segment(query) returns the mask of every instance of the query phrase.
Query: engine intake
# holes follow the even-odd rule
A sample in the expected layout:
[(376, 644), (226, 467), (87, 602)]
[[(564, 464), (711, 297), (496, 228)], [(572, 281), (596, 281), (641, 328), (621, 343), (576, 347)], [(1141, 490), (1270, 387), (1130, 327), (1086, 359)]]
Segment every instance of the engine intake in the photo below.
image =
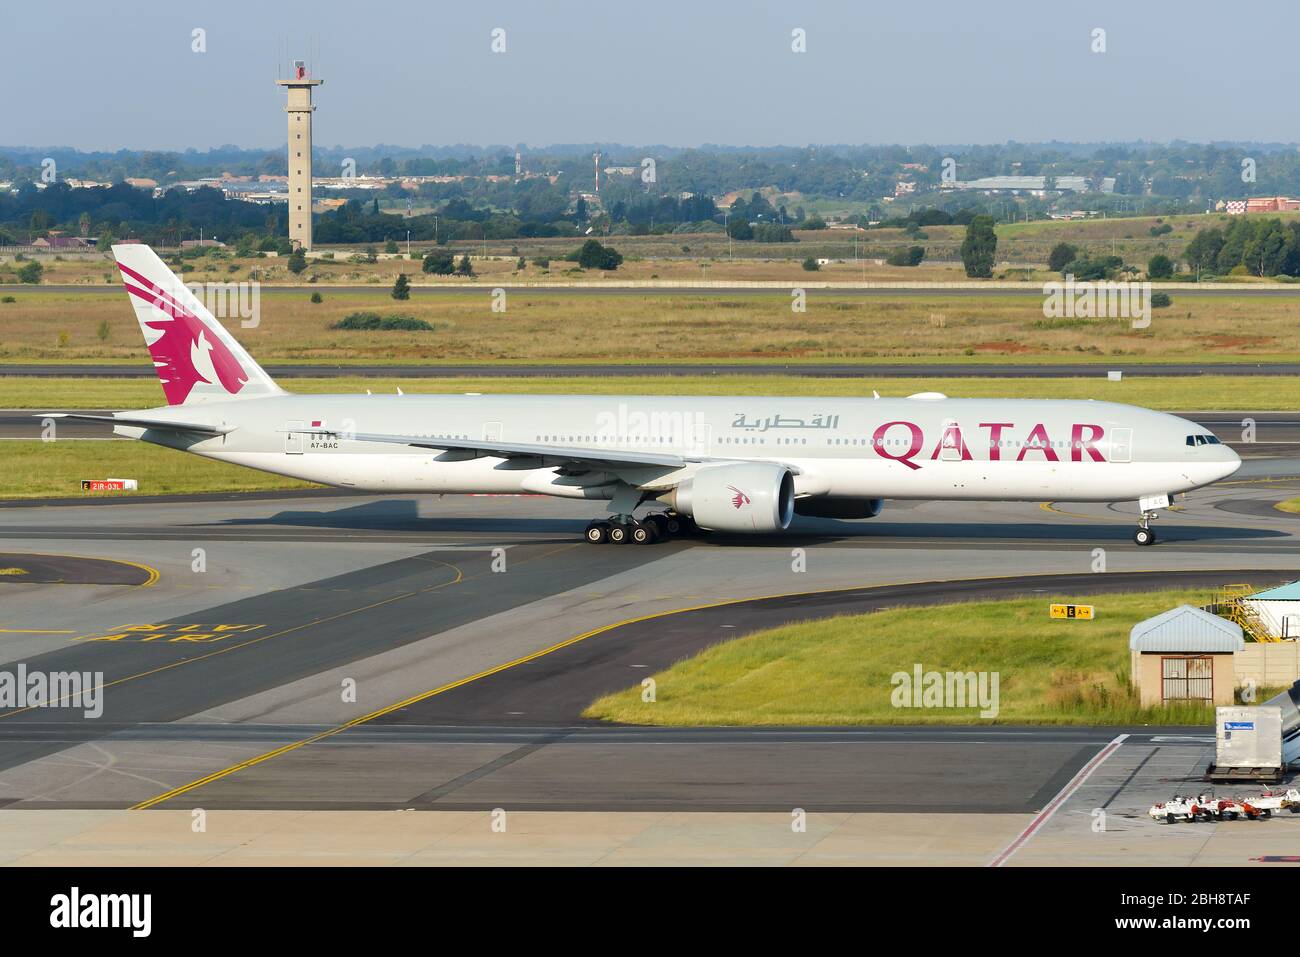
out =
[(794, 513), (794, 476), (784, 466), (755, 463), (705, 467), (679, 486), (668, 497), (669, 504), (677, 510), (690, 515), (700, 527), (725, 532), (768, 533), (782, 531), (789, 527)]

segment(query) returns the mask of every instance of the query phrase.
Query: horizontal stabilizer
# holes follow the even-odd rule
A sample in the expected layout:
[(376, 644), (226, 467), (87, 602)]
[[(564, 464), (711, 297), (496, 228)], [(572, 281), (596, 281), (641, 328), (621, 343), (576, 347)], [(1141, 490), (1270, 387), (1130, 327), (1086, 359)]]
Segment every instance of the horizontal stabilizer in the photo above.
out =
[(198, 433), (212, 435), (223, 435), (233, 431), (233, 428), (218, 427), (205, 424), (157, 419), (124, 415), (96, 415), (81, 413), (41, 413), (34, 416), (40, 418), (60, 418), (81, 421), (101, 422), (150, 429)]

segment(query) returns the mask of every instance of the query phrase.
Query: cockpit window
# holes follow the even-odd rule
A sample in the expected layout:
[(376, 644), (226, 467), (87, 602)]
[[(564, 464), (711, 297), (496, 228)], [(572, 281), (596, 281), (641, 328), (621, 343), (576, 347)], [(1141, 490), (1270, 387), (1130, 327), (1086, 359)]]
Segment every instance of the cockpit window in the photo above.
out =
[(1206, 444), (1213, 445), (1217, 445), (1222, 444), (1216, 435), (1210, 434), (1205, 436), (1206, 440)]
[(1221, 444), (1220, 440), (1214, 434), (1195, 434), (1186, 436), (1185, 442), (1187, 446), (1217, 445)]

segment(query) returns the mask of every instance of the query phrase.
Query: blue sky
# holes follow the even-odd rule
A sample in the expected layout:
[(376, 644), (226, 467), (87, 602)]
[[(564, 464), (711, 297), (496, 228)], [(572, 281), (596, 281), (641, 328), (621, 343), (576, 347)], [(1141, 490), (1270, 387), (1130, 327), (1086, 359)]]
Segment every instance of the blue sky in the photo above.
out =
[[(284, 120), (273, 78), (278, 51), (316, 51), (316, 72), (327, 81), (317, 95), (316, 137), (321, 146), (619, 142), (628, 144), (991, 143), (1022, 141), (1229, 140), (1300, 142), (1300, 118), (1291, 104), (1300, 4), (1262, 1), (1225, 7), (1202, 2), (979, 2), (759, 2), (518, 0), (514, 2), (426, 0), (184, 3), (141, 0), (127, 4), (68, 0), (9, 5), (0, 19), (0, 61), (15, 79), (0, 111), (0, 144), (89, 148), (274, 147), (284, 143)], [(791, 30), (806, 30), (807, 53), (791, 52)], [(491, 30), (505, 29), (506, 53), (491, 52)], [(1106, 30), (1106, 53), (1091, 52), (1093, 29)], [(190, 51), (195, 28), (205, 29), (207, 53)]]

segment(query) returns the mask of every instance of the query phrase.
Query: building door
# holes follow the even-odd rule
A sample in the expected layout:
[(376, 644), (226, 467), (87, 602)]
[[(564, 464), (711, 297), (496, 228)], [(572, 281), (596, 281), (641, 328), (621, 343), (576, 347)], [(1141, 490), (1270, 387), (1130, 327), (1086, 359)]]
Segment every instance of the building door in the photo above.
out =
[(301, 430), (304, 426), (304, 422), (300, 420), (285, 422), (285, 454), (303, 454), (303, 436)]
[(1213, 700), (1213, 659), (1209, 657), (1162, 657), (1162, 697), (1164, 701), (1177, 700), (1196, 700), (1209, 702)]
[(1129, 428), (1118, 428), (1111, 431), (1111, 461), (1117, 463), (1131, 463), (1133, 430)]

